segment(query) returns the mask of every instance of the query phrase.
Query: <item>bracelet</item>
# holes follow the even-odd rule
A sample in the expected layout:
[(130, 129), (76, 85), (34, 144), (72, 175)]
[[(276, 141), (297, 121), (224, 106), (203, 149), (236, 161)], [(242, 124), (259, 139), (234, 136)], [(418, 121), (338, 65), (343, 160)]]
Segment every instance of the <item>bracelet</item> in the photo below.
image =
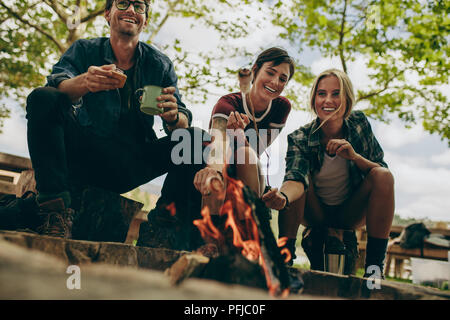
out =
[(169, 126), (174, 126), (178, 123), (179, 119), (179, 114), (177, 111), (176, 119), (174, 121), (170, 122), (169, 122), (164, 119), (163, 119), (165, 123)]
[(284, 192), (280, 191), (280, 193), (284, 196), (286, 201), (285, 205), (282, 210), (289, 208), (290, 203), (288, 198), (286, 194)]

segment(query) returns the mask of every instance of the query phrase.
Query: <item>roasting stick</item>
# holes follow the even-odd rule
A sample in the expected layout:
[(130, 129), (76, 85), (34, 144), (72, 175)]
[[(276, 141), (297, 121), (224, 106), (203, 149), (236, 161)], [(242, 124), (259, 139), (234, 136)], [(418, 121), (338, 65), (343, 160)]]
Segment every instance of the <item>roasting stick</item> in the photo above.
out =
[[(216, 177), (209, 177), (206, 182), (206, 187), (212, 192), (208, 195), (202, 196), (202, 209), (207, 206), (212, 214), (218, 214), (221, 206), (223, 202), (218, 199), (225, 190), (225, 181), (221, 181)], [(246, 97), (250, 92), (251, 85), (252, 79), (252, 73), (250, 69), (245, 68), (241, 68), (238, 73), (239, 86), (244, 98), (244, 93)], [(253, 118), (254, 127), (256, 132), (259, 136), (254, 109), (249, 98), (249, 107), (251, 111)], [(258, 175), (258, 185), (260, 184), (259, 177), (259, 172)]]
[[(251, 70), (250, 70), (246, 68), (241, 68), (238, 73), (238, 76), (239, 84), (241, 92), (247, 96), (249, 95), (251, 86), (252, 79), (253, 79)], [(259, 132), (257, 127), (255, 114), (253, 106), (250, 97), (248, 100), (251, 113), (252, 113), (254, 128), (259, 137)]]
[[(244, 95), (245, 93), (245, 97), (249, 96), (248, 102), (249, 108), (253, 118), (253, 122), (254, 128), (258, 138), (258, 141), (262, 140), (261, 139), (257, 125), (256, 120), (255, 111), (253, 107), (252, 102), (250, 98), (250, 93), (251, 83), (253, 79), (252, 71), (249, 69), (245, 68), (241, 68), (238, 73), (238, 77), (240, 89), (242, 94), (242, 98), (244, 99)], [(261, 189), (261, 184), (259, 172), (257, 172), (258, 185)], [(259, 155), (257, 151), (257, 155), (259, 159)], [(257, 195), (262, 197), (262, 194)]]

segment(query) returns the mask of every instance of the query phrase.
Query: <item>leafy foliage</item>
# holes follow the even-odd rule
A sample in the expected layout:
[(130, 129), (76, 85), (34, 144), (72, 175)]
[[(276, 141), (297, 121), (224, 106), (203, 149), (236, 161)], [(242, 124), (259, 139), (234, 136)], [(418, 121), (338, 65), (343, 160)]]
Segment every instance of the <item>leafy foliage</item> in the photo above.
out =
[(386, 120), (388, 114), (395, 114), (408, 126), (421, 119), (424, 129), (432, 133), (438, 133), (442, 139), (450, 140), (449, 114), (450, 106), (448, 96), (444, 95), (444, 90), (448, 90), (448, 83), (450, 62), (448, 58), (450, 49), (448, 43), (450, 27), (450, 5), (449, 1), (433, 0), (426, 1), (408, 0), (389, 1), (385, 0), (294, 0), (290, 1), (277, 1), (274, 7), (273, 23), (284, 29), (281, 36), (289, 41), (301, 52), (305, 46), (318, 50), (326, 57), (339, 57), (341, 70), (347, 71), (349, 64), (362, 57), (369, 71), (370, 85), (357, 91), (357, 102), (365, 106), (368, 114), (380, 120)]
[[(37, 0), (1, 0), (0, 5), (0, 84), (0, 97), (5, 98), (11, 97), (18, 100), (24, 105), (24, 98), (29, 93), (31, 88), (45, 85), (45, 76), (50, 73), (51, 66), (55, 63), (60, 55), (77, 39), (81, 36), (92, 36), (99, 31), (94, 28), (93, 23), (96, 17), (103, 13), (104, 1), (94, 1), (66, 0), (62, 1), (50, 0), (41, 1)], [(0, 120), (9, 115), (9, 108), (3, 105), (0, 114)]]
[[(228, 91), (232, 85), (230, 81), (234, 76), (235, 70), (227, 69), (225, 61), (242, 58), (250, 55), (247, 51), (232, 44), (227, 40), (243, 38), (253, 29), (258, 27), (257, 19), (252, 19), (252, 27), (248, 25), (250, 18), (245, 13), (245, 6), (256, 5), (238, 0), (216, 0), (212, 1), (194, 0), (169, 0), (167, 1), (152, 1), (149, 14), (149, 25), (142, 37), (143, 41), (157, 46), (172, 58), (180, 80), (179, 87), (188, 103), (204, 102), (213, 87), (221, 87)], [(10, 97), (18, 100), (23, 106), (27, 95), (31, 89), (45, 84), (45, 76), (49, 74), (52, 66), (74, 41), (80, 38), (103, 36), (108, 34), (108, 27), (103, 16), (105, 1), (69, 0), (0, 0), (0, 7), (0, 83), (0, 98)], [(168, 37), (161, 36), (167, 23), (171, 18), (190, 23), (189, 29), (201, 25), (217, 32), (221, 46), (214, 48), (207, 52), (196, 52), (196, 50), (186, 50), (179, 35), (176, 31)], [(0, 119), (4, 116), (8, 116), (8, 108), (3, 106), (4, 110), (0, 110)], [(208, 41), (208, 39), (199, 39), (199, 41)]]
[[(290, 42), (301, 53), (305, 47), (309, 47), (327, 57), (337, 57), (344, 72), (357, 59), (363, 60), (369, 73), (370, 85), (358, 88), (357, 101), (370, 116), (387, 122), (388, 115), (393, 114), (403, 120), (406, 126), (421, 121), (426, 131), (439, 134), (442, 139), (450, 140), (449, 116), (450, 108), (448, 95), (449, 59), (448, 35), (450, 30), (450, 2), (442, 0), (292, 0), (288, 1), (196, 0), (170, 0), (165, 1), (152, 1), (148, 27), (141, 40), (155, 45), (168, 54), (174, 62), (179, 78), (179, 86), (186, 102), (192, 104), (205, 102), (211, 94), (219, 96), (236, 88), (235, 71), (231, 66), (249, 60), (257, 48), (248, 48), (239, 41), (258, 29), (266, 16), (267, 11), (259, 17), (248, 15), (246, 8), (261, 10), (268, 9), (272, 15), (273, 26), (282, 30), (280, 37)], [(0, 0), (0, 98), (12, 97), (24, 105), (25, 98), (31, 89), (45, 84), (45, 77), (59, 57), (76, 39), (99, 36), (108, 34), (108, 26), (102, 17), (105, 1), (69, 0)], [(197, 26), (205, 27), (217, 32), (217, 42), (199, 36), (198, 43), (211, 42), (211, 49), (203, 50), (188, 47), (176, 29), (169, 34), (165, 28), (170, 20), (180, 22), (194, 33)], [(293, 80), (285, 94), (298, 106), (306, 106), (310, 86), (314, 76), (308, 68), (299, 64)], [(8, 106), (0, 106), (0, 121), (9, 114)]]

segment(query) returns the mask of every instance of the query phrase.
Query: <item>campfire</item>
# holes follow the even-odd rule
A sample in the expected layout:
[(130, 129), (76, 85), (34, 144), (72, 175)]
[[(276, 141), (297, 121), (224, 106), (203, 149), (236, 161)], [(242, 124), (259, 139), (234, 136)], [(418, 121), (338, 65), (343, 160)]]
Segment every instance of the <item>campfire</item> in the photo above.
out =
[[(184, 257), (168, 271), (175, 283), (188, 274), (195, 275), (202, 273), (202, 277), (234, 283), (247, 284), (266, 288), (272, 296), (287, 297), (291, 290), (297, 292), (303, 288), (303, 281), (298, 277), (291, 280), (285, 263), (291, 259), (291, 254), (285, 246), (288, 238), (280, 238), (277, 244), (270, 225), (270, 211), (254, 192), (244, 185), (241, 181), (231, 178), (224, 169), (222, 173), (226, 183), (225, 191), (222, 182), (214, 179), (208, 182), (212, 195), (201, 210), (202, 219), (194, 220), (194, 224), (207, 244), (197, 250), (202, 256), (210, 258), (209, 260), (199, 257), (192, 256), (188, 258)], [(242, 94), (249, 94), (252, 78), (252, 73), (250, 69), (239, 69), (238, 78)], [(255, 119), (253, 106), (249, 100), (250, 108)], [(255, 122), (255, 130), (259, 137), (258, 129)], [(169, 210), (174, 215), (173, 208)], [(224, 202), (222, 206), (217, 204)]]
[(291, 254), (287, 248), (283, 248), (287, 239), (282, 237), (277, 244), (270, 225), (270, 214), (262, 201), (248, 188), (240, 181), (225, 175), (226, 183), (226, 189), (213, 192), (213, 197), (224, 201), (219, 214), (212, 215), (209, 206), (205, 205), (201, 211), (202, 219), (194, 220), (194, 225), (198, 228), (206, 244), (197, 250), (198, 254), (182, 257), (168, 272), (175, 284), (182, 278), (188, 276), (197, 276), (224, 282), (242, 284), (267, 289), (272, 296), (281, 297), (287, 297), (291, 290), (298, 291), (303, 285), (301, 278), (291, 282), (285, 262), (291, 259)]

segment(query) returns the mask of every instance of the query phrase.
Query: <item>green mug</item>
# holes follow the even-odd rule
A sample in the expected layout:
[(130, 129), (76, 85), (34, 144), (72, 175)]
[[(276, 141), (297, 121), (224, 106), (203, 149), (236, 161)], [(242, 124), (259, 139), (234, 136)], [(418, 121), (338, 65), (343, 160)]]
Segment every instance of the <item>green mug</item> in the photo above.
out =
[[(163, 94), (162, 91), (163, 88), (158, 86), (152, 85), (148, 85), (141, 89), (136, 90), (140, 96), (139, 100), (140, 102), (140, 110), (144, 113), (150, 115), (154, 115), (163, 114), (164, 110), (156, 105), (165, 101), (158, 101), (157, 98)], [(142, 91), (142, 95), (140, 95), (141, 93)]]

